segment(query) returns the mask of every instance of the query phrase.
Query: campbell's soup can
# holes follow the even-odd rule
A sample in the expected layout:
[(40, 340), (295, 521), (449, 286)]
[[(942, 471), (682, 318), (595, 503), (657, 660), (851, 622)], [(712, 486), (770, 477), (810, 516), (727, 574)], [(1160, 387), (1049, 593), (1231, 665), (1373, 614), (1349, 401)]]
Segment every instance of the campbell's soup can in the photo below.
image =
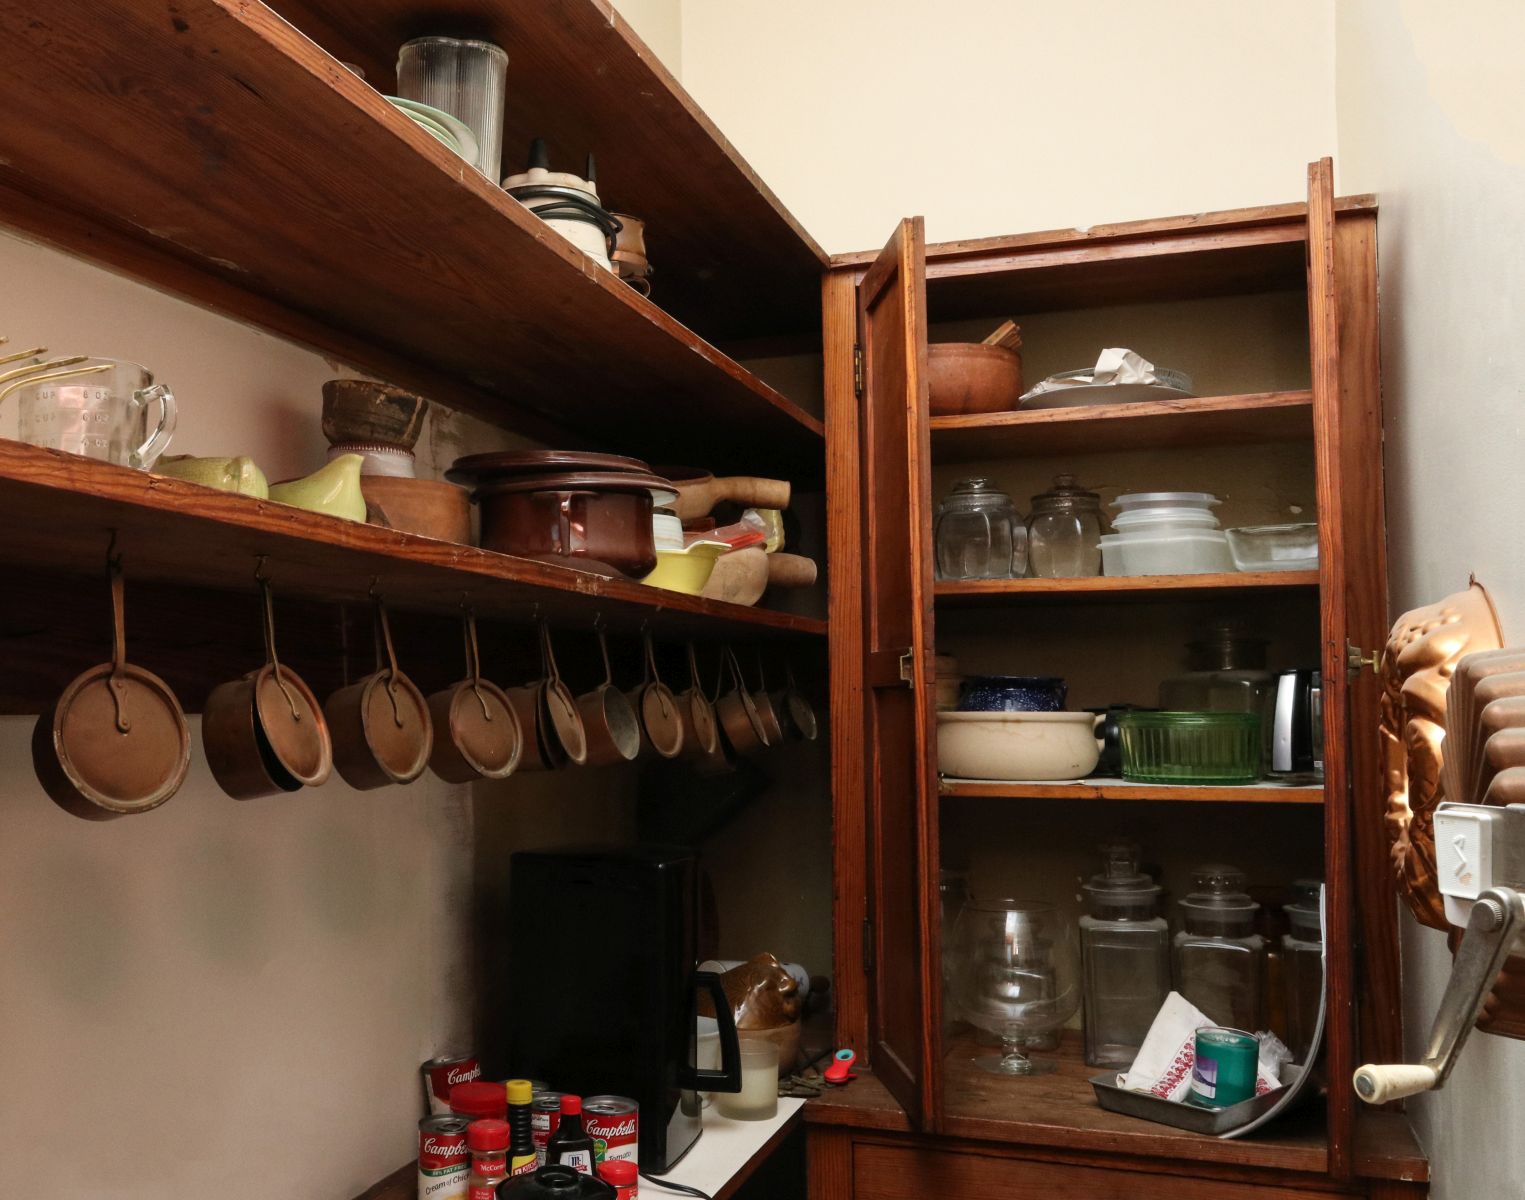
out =
[(532, 1136), (538, 1166), (546, 1166), (548, 1140), (559, 1124), (561, 1093), (537, 1089), (533, 1095), (531, 1115)]
[(436, 1057), (425, 1062), (420, 1067), (423, 1086), (426, 1114), (450, 1115), (449, 1095), (451, 1087), (458, 1084), (478, 1080), (481, 1075), (481, 1067), (475, 1056), (466, 1055)]
[(614, 1161), (627, 1161), (638, 1164), (638, 1137), (639, 1107), (634, 1100), (620, 1096), (603, 1095), (585, 1098), (583, 1105), (584, 1128), (595, 1143), (595, 1162)]
[(462, 1200), (467, 1196), (470, 1164), (466, 1135), (469, 1120), (453, 1115), (432, 1115), (422, 1119), (419, 1123), (418, 1200)]

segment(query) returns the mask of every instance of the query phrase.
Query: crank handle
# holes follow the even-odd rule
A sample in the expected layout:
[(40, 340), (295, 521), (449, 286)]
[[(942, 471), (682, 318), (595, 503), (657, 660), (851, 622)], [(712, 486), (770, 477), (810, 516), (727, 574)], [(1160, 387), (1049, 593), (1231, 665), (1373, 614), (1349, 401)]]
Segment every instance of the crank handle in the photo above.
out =
[(1507, 886), (1485, 889), (1473, 903), (1464, 936), (1453, 963), (1452, 972), (1433, 1023), (1425, 1055), (1419, 1064), (1364, 1065), (1355, 1072), (1353, 1083), (1357, 1094), (1368, 1103), (1377, 1105), (1443, 1087), (1462, 1050), (1504, 962), (1508, 958), (1525, 923), (1525, 894)]

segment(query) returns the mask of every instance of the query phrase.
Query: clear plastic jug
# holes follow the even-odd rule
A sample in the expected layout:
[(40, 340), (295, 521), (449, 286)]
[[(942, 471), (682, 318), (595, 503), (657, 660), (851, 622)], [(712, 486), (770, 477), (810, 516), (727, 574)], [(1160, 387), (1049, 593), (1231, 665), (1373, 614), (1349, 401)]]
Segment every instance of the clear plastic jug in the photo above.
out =
[[(174, 397), (166, 385), (155, 383), (152, 373), (140, 365), (122, 360), (93, 358), (66, 369), (44, 373), (13, 383), (0, 396), (15, 393), (19, 404), (19, 437), (22, 442), (148, 471), (169, 445), (177, 419)], [(153, 402), (158, 402), (158, 420), (150, 427), (146, 417)]]

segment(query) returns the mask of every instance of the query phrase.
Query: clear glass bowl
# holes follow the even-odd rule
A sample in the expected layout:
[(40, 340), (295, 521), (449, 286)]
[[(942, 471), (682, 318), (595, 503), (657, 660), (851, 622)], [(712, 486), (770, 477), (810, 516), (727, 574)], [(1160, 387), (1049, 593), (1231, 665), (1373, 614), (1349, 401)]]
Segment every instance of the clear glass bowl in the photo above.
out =
[(1215, 785), (1251, 784), (1261, 777), (1261, 747), (1260, 718), (1257, 714), (1237, 712), (1159, 712), (1137, 711), (1119, 715), (1123, 778), (1134, 782)]
[(1225, 531), (1236, 568), (1245, 572), (1311, 570), (1317, 568), (1318, 560), (1317, 524), (1311, 522), (1231, 528)]

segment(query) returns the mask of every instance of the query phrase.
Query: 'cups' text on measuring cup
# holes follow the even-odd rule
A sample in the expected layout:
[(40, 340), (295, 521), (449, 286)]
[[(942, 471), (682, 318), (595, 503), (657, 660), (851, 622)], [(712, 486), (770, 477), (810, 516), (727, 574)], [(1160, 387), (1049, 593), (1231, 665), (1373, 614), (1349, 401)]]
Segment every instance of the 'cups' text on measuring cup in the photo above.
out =
[[(64, 371), (44, 375), (12, 385), (19, 401), (19, 437), (23, 442), (139, 469), (150, 469), (166, 449), (174, 431), (176, 416), (174, 396), (164, 384), (155, 384), (152, 373), (136, 363), (94, 357)], [(159, 406), (158, 422), (150, 428), (146, 415), (155, 400)]]

